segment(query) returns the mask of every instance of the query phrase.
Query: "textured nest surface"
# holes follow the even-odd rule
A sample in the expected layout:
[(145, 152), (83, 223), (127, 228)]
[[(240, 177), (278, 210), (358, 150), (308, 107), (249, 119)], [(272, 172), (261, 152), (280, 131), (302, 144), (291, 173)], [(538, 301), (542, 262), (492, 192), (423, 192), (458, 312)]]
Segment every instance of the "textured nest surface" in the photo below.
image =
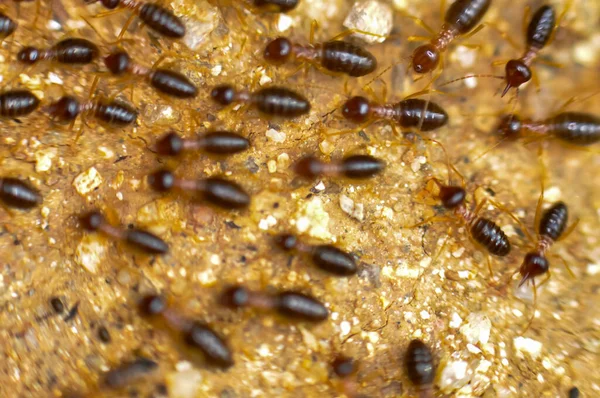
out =
[[(412, 338), (420, 338), (432, 346), (438, 368), (434, 391), (452, 396), (563, 396), (575, 385), (588, 397), (600, 395), (600, 312), (599, 185), (597, 146), (589, 151), (575, 150), (551, 141), (543, 142), (547, 170), (546, 204), (562, 199), (580, 222), (574, 233), (551, 249), (568, 261), (576, 278), (571, 278), (559, 260), (552, 258), (552, 279), (538, 291), (537, 315), (530, 329), (522, 335), (533, 308), (531, 289), (516, 289), (516, 278), (509, 281), (530, 244), (514, 221), (491, 206), (482, 212), (505, 229), (515, 248), (507, 258), (491, 260), (495, 279), (490, 278), (484, 254), (474, 248), (463, 229), (442, 222), (407, 228), (443, 210), (429, 195), (427, 178), (447, 178), (444, 154), (429, 142), (405, 145), (384, 122), (372, 125), (359, 133), (328, 137), (337, 130), (353, 128), (340, 118), (339, 106), (352, 94), (397, 100), (423, 88), (428, 78), (416, 82), (405, 70), (415, 45), (407, 36), (428, 34), (400, 11), (421, 17), (436, 30), (441, 24), (437, 2), (398, 0), (388, 6), (394, 17), (393, 38), (368, 47), (378, 58), (379, 68), (373, 75), (347, 82), (343, 77), (325, 75), (313, 68), (293, 74), (297, 64), (276, 68), (263, 64), (261, 51), (268, 39), (283, 34), (306, 44), (312, 19), (318, 20), (317, 42), (339, 34), (352, 2), (307, 0), (287, 16), (254, 15), (237, 3), (212, 5), (204, 1), (178, 0), (165, 4), (187, 19), (188, 37), (178, 44), (156, 37), (135, 19), (122, 44), (135, 61), (149, 67), (162, 58), (161, 65), (185, 72), (201, 89), (194, 101), (173, 100), (157, 94), (142, 81), (107, 77), (99, 63), (81, 68), (63, 67), (46, 61), (28, 71), (13, 61), (21, 45), (48, 46), (66, 36), (82, 35), (98, 43), (104, 55), (127, 18), (128, 11), (92, 21), (102, 39), (81, 18), (102, 12), (100, 5), (85, 6), (82, 1), (56, 1), (43, 3), (34, 29), (35, 4), (21, 3), (21, 27), (1, 45), (3, 87), (27, 87), (46, 102), (67, 93), (87, 98), (93, 78), (101, 76), (97, 94), (131, 101), (141, 112), (135, 127), (107, 131), (89, 117), (77, 144), (73, 144), (79, 121), (72, 130), (52, 123), (41, 111), (18, 121), (0, 121), (0, 174), (26, 178), (44, 193), (44, 205), (28, 213), (0, 211), (0, 395), (4, 397), (61, 395), (209, 397), (287, 397), (340, 396), (340, 382), (331, 374), (330, 363), (340, 353), (359, 361), (358, 392), (377, 398), (416, 393), (403, 372), (403, 352)], [(478, 78), (443, 88), (451, 94), (431, 96), (450, 113), (449, 125), (426, 136), (443, 142), (453, 163), (466, 178), (468, 190), (502, 203), (532, 229), (540, 187), (540, 169), (535, 144), (505, 143), (476, 161), (479, 154), (499, 140), (492, 132), (499, 115), (511, 110), (538, 119), (553, 115), (570, 96), (584, 97), (600, 89), (600, 7), (597, 1), (574, 0), (553, 43), (540, 56), (563, 65), (561, 69), (537, 63), (540, 90), (531, 83), (523, 89), (516, 103), (498, 97), (501, 80)], [(143, 294), (164, 293), (184, 316), (205, 321), (229, 340), (237, 364), (221, 372), (188, 355), (169, 334), (137, 315), (135, 303)], [(515, 50), (493, 28), (486, 28), (465, 42), (481, 45), (475, 50), (455, 44), (448, 51), (441, 82), (471, 73), (503, 73), (490, 63), (522, 54), (521, 20), (526, 2), (496, 0), (485, 19), (507, 32), (521, 48)], [(255, 289), (300, 289), (324, 301), (332, 313), (328, 321), (315, 325), (287, 321), (251, 310), (233, 311), (218, 306), (217, 297), (224, 286), (239, 282)], [(262, 120), (250, 107), (220, 109), (208, 99), (211, 86), (233, 82), (238, 88), (280, 83), (305, 94), (313, 105), (309, 115), (290, 122)], [(149, 171), (166, 166), (187, 179), (222, 174), (244, 186), (254, 199), (249, 210), (221, 211), (183, 195), (153, 193), (144, 180)], [(227, 128), (242, 133), (253, 141), (251, 150), (225, 159), (190, 154), (177, 159), (160, 159), (148, 147), (169, 128), (190, 136), (216, 128)], [(385, 173), (363, 183), (331, 178), (306, 182), (294, 176), (289, 165), (306, 153), (336, 160), (349, 153), (368, 153), (386, 161)], [(77, 215), (92, 208), (101, 208), (115, 224), (143, 226), (164, 238), (172, 247), (168, 256), (153, 258), (134, 254), (112, 240), (80, 230)], [(305, 256), (289, 256), (273, 247), (271, 235), (288, 230), (302, 235), (308, 242), (331, 242), (359, 257), (360, 273), (350, 278), (335, 278), (314, 268)], [(159, 363), (158, 370), (116, 392), (103, 385), (103, 373), (141, 355)], [(567, 109), (600, 113), (600, 96), (574, 101)], [(70, 309), (79, 304), (72, 320), (52, 315), (51, 297), (58, 297)], [(111, 334), (108, 344), (98, 336), (101, 326)], [(4, 3), (4, 11), (15, 16), (15, 5)]]

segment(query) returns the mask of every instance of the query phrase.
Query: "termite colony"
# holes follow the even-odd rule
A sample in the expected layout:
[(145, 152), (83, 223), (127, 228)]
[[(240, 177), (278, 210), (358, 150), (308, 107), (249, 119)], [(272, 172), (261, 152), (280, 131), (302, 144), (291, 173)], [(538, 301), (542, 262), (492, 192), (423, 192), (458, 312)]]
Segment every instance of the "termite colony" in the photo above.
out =
[[(441, 10), (423, 1), (396, 10), (377, 0), (330, 4), (355, 16), (343, 22), (315, 0), (178, 1), (95, 0), (11, 1), (0, 5), (0, 86), (0, 234), (3, 354), (8, 358), (0, 368), (9, 381), (0, 385), (0, 396), (201, 396), (303, 396), (396, 396), (481, 395), (524, 388), (529, 396), (572, 394), (594, 383), (572, 386), (573, 379), (551, 375), (554, 386), (533, 386), (539, 379), (518, 381), (519, 357), (506, 366), (505, 337), (521, 355), (530, 340), (521, 335), (545, 328), (535, 314), (549, 292), (542, 292), (559, 257), (577, 277), (585, 275), (580, 263), (589, 254), (573, 255), (559, 239), (576, 240), (598, 225), (583, 220), (583, 203), (599, 206), (592, 187), (599, 183), (590, 166), (597, 164), (593, 144), (600, 140), (600, 112), (550, 108), (541, 91), (555, 78), (562, 94), (571, 74), (567, 40), (583, 37), (566, 29), (579, 0), (539, 5), (524, 17), (525, 44), (519, 59), (509, 47), (516, 25), (506, 21), (505, 1), (455, 0)], [(547, 188), (547, 181), (577, 179), (584, 167), (586, 202), (569, 197), (572, 186)], [(481, 72), (502, 50), (511, 57), (502, 76)], [(424, 45), (405, 42), (402, 24), (429, 31)], [(567, 105), (596, 100), (597, 78), (587, 91), (568, 100)], [(576, 58), (577, 81), (594, 76)], [(561, 51), (562, 68), (546, 66), (554, 50)], [(479, 101), (504, 112), (481, 117)], [(489, 41), (472, 50), (464, 42), (481, 37)], [(382, 10), (388, 12), (391, 26), (380, 32)], [(443, 21), (436, 30), (429, 27), (438, 12)], [(535, 101), (545, 109), (525, 114)], [(456, 48), (478, 61), (466, 62)], [(552, 368), (564, 365), (545, 357)], [(560, 274), (560, 284), (574, 285)], [(516, 172), (522, 162), (527, 175)]]

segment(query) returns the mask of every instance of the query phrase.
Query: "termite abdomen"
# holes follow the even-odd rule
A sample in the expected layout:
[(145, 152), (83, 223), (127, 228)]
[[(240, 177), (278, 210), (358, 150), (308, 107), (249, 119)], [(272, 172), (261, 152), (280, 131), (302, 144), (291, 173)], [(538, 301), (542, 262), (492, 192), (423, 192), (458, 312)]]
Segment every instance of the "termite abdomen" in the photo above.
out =
[(206, 152), (214, 154), (234, 154), (248, 149), (250, 144), (247, 139), (235, 133), (224, 131), (215, 131), (202, 136), (198, 137), (198, 145), (203, 148)]
[(307, 99), (291, 90), (279, 87), (268, 87), (270, 88), (261, 89), (253, 95), (253, 99), (257, 107), (262, 113), (275, 116), (286, 117), (296, 117), (308, 113), (310, 110), (310, 104)]
[(137, 119), (137, 111), (131, 106), (121, 102), (116, 101), (104, 102), (99, 101), (95, 107), (94, 115), (100, 120), (108, 124), (125, 126), (131, 124)]
[(247, 207), (250, 203), (250, 196), (244, 191), (242, 187), (235, 183), (218, 177), (211, 177), (202, 181), (203, 186), (202, 190), (204, 199), (218, 206), (225, 208), (231, 208), (235, 209)]
[(539, 235), (549, 237), (554, 241), (558, 240), (563, 233), (566, 227), (568, 219), (568, 207), (562, 202), (556, 203), (544, 212), (541, 218), (538, 231)]
[(125, 241), (131, 246), (144, 252), (148, 254), (164, 254), (168, 252), (168, 245), (160, 238), (155, 235), (145, 231), (137, 229), (132, 229), (126, 231), (125, 237)]
[(282, 315), (293, 318), (297, 318), (309, 321), (322, 321), (328, 318), (328, 310), (324, 305), (312, 297), (296, 292), (282, 292), (275, 297), (276, 301), (276, 308)]
[(98, 57), (99, 50), (97, 46), (88, 40), (80, 38), (70, 38), (61, 41), (54, 45), (52, 49), (55, 53), (56, 60), (61, 63), (68, 64), (88, 64)]
[(407, 350), (405, 358), (405, 366), (409, 380), (415, 385), (419, 387), (423, 387), (429, 385), (434, 381), (435, 371), (432, 354), (428, 346), (420, 340), (415, 339), (411, 341)]
[(323, 44), (322, 52), (321, 65), (325, 68), (331, 71), (344, 73), (354, 77), (364, 76), (374, 71), (377, 67), (377, 60), (370, 52), (359, 46), (343, 41), (330, 41)]
[(471, 234), (476, 241), (484, 247), (492, 254), (498, 256), (505, 256), (510, 253), (511, 247), (509, 240), (501, 228), (492, 221), (485, 218), (478, 218), (473, 224), (471, 228)]
[(234, 363), (231, 351), (224, 340), (213, 331), (208, 325), (195, 321), (185, 335), (185, 341), (189, 346), (197, 348), (203, 353), (207, 361), (218, 366), (225, 368), (231, 367)]
[(0, 116), (5, 117), (14, 117), (25, 116), (36, 110), (39, 105), (40, 101), (34, 94), (26, 90), (10, 90), (12, 91), (7, 91), (0, 94)]
[(583, 146), (592, 144), (600, 140), (600, 118), (590, 114), (573, 112), (566, 112), (557, 115), (547, 121), (549, 127), (552, 134), (562, 140), (577, 145)]
[(342, 276), (347, 276), (355, 274), (357, 271), (357, 266), (353, 256), (331, 245), (319, 245), (314, 248), (312, 255), (313, 262), (321, 269), (327, 272)]
[(344, 158), (341, 164), (342, 171), (345, 176), (349, 178), (369, 178), (381, 172), (385, 168), (385, 163), (378, 159), (368, 155), (355, 155)]
[(15, 31), (17, 27), (17, 23), (15, 22), (9, 17), (5, 14), (0, 11), (0, 38), (5, 38), (9, 36)]
[(0, 200), (8, 206), (11, 207), (25, 210), (30, 209), (38, 205), (42, 202), (42, 197), (37, 190), (25, 182), (15, 178), (6, 177), (4, 178), (0, 177)]
[(541, 49), (547, 44), (551, 37), (555, 26), (556, 20), (554, 9), (551, 6), (545, 5), (540, 7), (533, 16), (528, 26), (526, 37), (528, 47), (532, 47), (536, 49)]
[(140, 358), (132, 362), (126, 363), (123, 364), (116, 369), (109, 371), (104, 378), (104, 383), (107, 387), (116, 389), (124, 387), (134, 382), (148, 373), (158, 369), (158, 364), (150, 359)]
[(163, 35), (172, 38), (181, 38), (185, 36), (186, 31), (185, 26), (179, 18), (170, 11), (159, 5), (151, 3), (145, 3), (140, 9), (139, 14), (139, 18), (147, 25), (154, 30)]
[(297, 7), (299, 0), (252, 0), (255, 7), (259, 8), (264, 11), (271, 12), (280, 12), (284, 13), (292, 10)]
[(409, 99), (401, 101), (397, 104), (395, 109), (397, 114), (396, 118), (399, 124), (403, 127), (420, 127), (420, 131), (428, 131), (436, 129), (445, 125), (448, 120), (448, 116), (444, 109), (435, 103), (419, 99)]
[(187, 77), (180, 73), (174, 71), (163, 69), (157, 69), (152, 71), (150, 77), (150, 82), (153, 87), (162, 92), (173, 97), (185, 99), (186, 98), (193, 98), (197, 96), (198, 92), (196, 87)]
[(458, 0), (450, 5), (445, 15), (445, 22), (453, 28), (456, 29), (459, 34), (464, 34), (470, 31), (477, 26), (490, 6), (491, 0)]

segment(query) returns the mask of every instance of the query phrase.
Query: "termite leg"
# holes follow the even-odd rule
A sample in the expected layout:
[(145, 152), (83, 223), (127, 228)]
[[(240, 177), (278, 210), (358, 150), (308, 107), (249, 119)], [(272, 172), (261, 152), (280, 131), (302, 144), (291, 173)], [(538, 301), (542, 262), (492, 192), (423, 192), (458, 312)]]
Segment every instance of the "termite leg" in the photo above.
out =
[(529, 26), (531, 14), (531, 7), (528, 5), (526, 5), (524, 11), (522, 22), (522, 37), (527, 37), (528, 26)]
[[(417, 25), (425, 30), (432, 36), (436, 36), (437, 32), (428, 25), (425, 21), (418, 17), (409, 14), (405, 12), (399, 12), (401, 16), (411, 19)], [(444, 9), (442, 12), (442, 16), (444, 15), (445, 11)], [(428, 40), (431, 38), (427, 38), (424, 40)]]
[(517, 43), (509, 34), (498, 27), (495, 23), (491, 22), (485, 22), (484, 24), (496, 31), (512, 48), (516, 50), (520, 50), (520, 46)]
[(450, 222), (454, 221), (454, 219), (450, 217), (446, 216), (432, 216), (416, 224), (409, 226), (403, 227), (403, 229), (413, 229), (429, 223), (438, 222)]
[(575, 275), (569, 265), (566, 259), (559, 254), (554, 253), (553, 255), (551, 256), (559, 258), (562, 262), (565, 268), (569, 274), (571, 278), (575, 279)]

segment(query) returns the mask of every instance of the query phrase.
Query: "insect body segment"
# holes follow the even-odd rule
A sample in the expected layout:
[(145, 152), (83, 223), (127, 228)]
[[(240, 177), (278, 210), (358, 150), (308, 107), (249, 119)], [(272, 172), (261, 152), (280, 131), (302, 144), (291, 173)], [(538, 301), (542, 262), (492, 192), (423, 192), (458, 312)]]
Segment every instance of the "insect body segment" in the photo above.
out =
[(81, 103), (75, 97), (69, 96), (64, 96), (47, 107), (47, 112), (53, 117), (62, 122), (70, 122), (76, 119), (77, 116), (82, 113), (89, 113), (99, 120), (109, 125), (122, 126), (128, 125), (136, 121), (138, 112), (132, 107), (124, 103), (117, 101), (106, 101), (100, 100)]
[(60, 63), (73, 65), (78, 64), (88, 64), (95, 60), (99, 54), (99, 50), (97, 46), (88, 40), (80, 38), (69, 38), (60, 41), (48, 49), (40, 49), (33, 47), (25, 47), (18, 52), (17, 58), (20, 62), (31, 65), (43, 60), (55, 60)]
[(16, 118), (22, 116), (28, 115), (37, 109), (41, 101), (32, 93), (26, 90), (11, 90), (0, 93), (0, 117)]
[(0, 177), (0, 201), (9, 207), (18, 209), (27, 210), (35, 207), (42, 203), (43, 199), (39, 191), (24, 181), (15, 178), (7, 177)]
[(169, 156), (176, 156), (184, 152), (201, 150), (207, 153), (219, 155), (227, 155), (242, 152), (249, 148), (250, 142), (239, 134), (227, 131), (214, 131), (195, 138), (183, 138), (174, 132), (169, 132), (157, 141), (155, 146), (158, 154)]
[(313, 178), (321, 176), (344, 176), (348, 178), (357, 179), (369, 178), (383, 171), (385, 166), (384, 162), (369, 155), (353, 155), (344, 158), (340, 161), (328, 163), (324, 162), (313, 156), (308, 156), (301, 159), (296, 163), (294, 168), (296, 173), (306, 178)]
[(282, 87), (269, 87), (261, 89), (253, 93), (243, 90), (238, 92), (232, 85), (222, 85), (214, 88), (211, 92), (211, 98), (216, 102), (224, 106), (236, 103), (244, 103), (251, 104), (257, 108), (262, 114), (287, 118), (294, 118), (305, 114), (310, 111), (310, 104), (307, 99), (293, 91)]
[(424, 398), (432, 396), (431, 390), (435, 375), (436, 370), (433, 361), (433, 356), (430, 349), (425, 343), (416, 339), (411, 341), (405, 355), (405, 368), (409, 379), (420, 391), (420, 396)]

